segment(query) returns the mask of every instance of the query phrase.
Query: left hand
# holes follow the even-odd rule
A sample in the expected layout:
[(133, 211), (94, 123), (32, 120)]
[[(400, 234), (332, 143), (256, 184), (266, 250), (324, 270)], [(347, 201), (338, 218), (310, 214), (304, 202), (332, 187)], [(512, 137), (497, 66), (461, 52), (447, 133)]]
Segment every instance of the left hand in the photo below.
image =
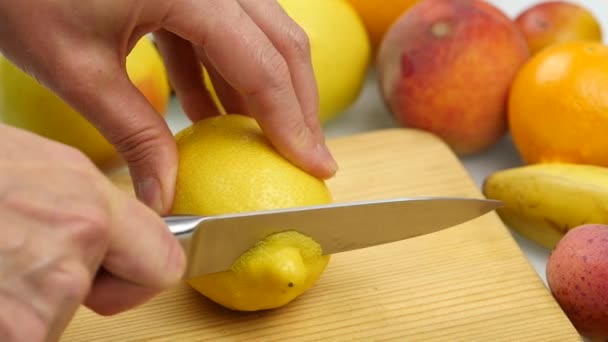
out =
[(310, 173), (319, 177), (330, 177), (336, 170), (336, 165), (326, 147), (318, 120), (318, 97), (307, 36), (274, 0), (66, 0), (58, 1), (46, 0), (30, 1), (0, 0), (0, 49), (5, 56), (57, 94), (94, 124), (100, 131), (120, 152), (129, 165), (138, 197), (160, 213), (168, 213), (172, 205), (177, 166), (177, 151), (172, 135), (164, 121), (130, 81), (125, 68), (126, 57), (136, 42), (147, 33), (155, 33), (174, 88), (186, 112), (194, 120), (218, 113), (202, 81), (201, 62), (209, 72), (228, 111), (252, 115), (279, 152)]

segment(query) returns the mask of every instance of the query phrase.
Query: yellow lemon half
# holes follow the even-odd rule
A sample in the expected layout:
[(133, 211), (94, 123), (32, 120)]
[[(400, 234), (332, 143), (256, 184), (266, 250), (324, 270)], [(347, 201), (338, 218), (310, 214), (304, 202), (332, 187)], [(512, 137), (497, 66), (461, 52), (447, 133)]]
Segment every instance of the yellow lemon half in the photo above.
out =
[[(122, 164), (117, 152), (109, 142), (100, 134), (96, 128), (70, 106), (49, 90), (41, 85), (27, 74), (16, 67), (7, 59), (0, 56), (0, 121), (13, 126), (28, 130), (53, 140), (75, 147), (85, 154), (99, 167), (105, 170), (110, 169)], [(145, 37), (139, 40), (127, 57), (126, 66), (128, 75), (133, 83), (161, 115), (165, 115), (170, 95), (170, 90), (166, 70), (158, 52), (149, 38)]]
[[(205, 119), (195, 123), (176, 134), (179, 157), (179, 166), (173, 210), (173, 214), (187, 214), (208, 215), (283, 208), (331, 203), (332, 197), (324, 181), (310, 175), (287, 160), (276, 151), (265, 137), (253, 118), (236, 114), (228, 114)], [(289, 231), (271, 235), (254, 246), (237, 260), (231, 270), (199, 277), (188, 281), (191, 286), (213, 301), (231, 309), (247, 311), (275, 308), (286, 304), (309, 289), (319, 278), (329, 260), (329, 256), (322, 256), (320, 246), (310, 238), (294, 231)]]

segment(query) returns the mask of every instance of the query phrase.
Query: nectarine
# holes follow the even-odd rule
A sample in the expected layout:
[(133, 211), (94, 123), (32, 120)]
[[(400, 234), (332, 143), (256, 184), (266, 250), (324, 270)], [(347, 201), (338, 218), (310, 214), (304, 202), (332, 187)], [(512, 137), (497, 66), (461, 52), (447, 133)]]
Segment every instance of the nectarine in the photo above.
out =
[(506, 106), (509, 88), (517, 72), (529, 56), (529, 51), (522, 33), (504, 13), (489, 3), (479, 0), (466, 1), (460, 0), (425, 0), (416, 4), (396, 20), (384, 37), (376, 60), (382, 96), (390, 111), (400, 125), (429, 131), (441, 137), (456, 153), (464, 155), (478, 152), (496, 143), (507, 131)]
[(588, 9), (579, 4), (563, 1), (546, 1), (537, 3), (526, 9), (516, 17), (516, 24), (519, 26), (527, 40), (532, 54), (536, 54), (539, 51), (552, 44), (573, 41), (587, 41), (602, 42), (602, 31), (599, 22)]

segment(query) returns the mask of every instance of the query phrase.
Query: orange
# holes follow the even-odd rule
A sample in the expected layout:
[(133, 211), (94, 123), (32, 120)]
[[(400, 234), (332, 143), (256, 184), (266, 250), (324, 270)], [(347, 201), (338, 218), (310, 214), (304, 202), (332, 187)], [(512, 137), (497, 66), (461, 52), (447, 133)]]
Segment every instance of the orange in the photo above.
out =
[(580, 41), (555, 44), (546, 48), (530, 59), (520, 70), (513, 83), (510, 94), (508, 116), (513, 142), (526, 163), (565, 162), (608, 166), (608, 46), (595, 42), (584, 42)]
[(370, 38), (373, 50), (375, 51), (379, 45), (385, 33), (397, 18), (407, 11), (412, 6), (419, 1), (417, 0), (385, 0), (381, 1), (361, 0), (348, 0), (358, 13), (363, 21)]

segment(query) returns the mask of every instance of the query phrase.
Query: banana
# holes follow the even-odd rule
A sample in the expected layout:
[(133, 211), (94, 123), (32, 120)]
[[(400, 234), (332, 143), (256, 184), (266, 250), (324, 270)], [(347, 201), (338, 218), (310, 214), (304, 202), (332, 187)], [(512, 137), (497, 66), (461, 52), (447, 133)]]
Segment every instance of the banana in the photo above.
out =
[(599, 166), (567, 163), (539, 163), (498, 171), (485, 178), (482, 188), (483, 193), (487, 198), (501, 200), (506, 204), (496, 211), (507, 226), (529, 239), (549, 249), (553, 249), (557, 243), (567, 231), (580, 225), (588, 223), (608, 223), (608, 168)]

